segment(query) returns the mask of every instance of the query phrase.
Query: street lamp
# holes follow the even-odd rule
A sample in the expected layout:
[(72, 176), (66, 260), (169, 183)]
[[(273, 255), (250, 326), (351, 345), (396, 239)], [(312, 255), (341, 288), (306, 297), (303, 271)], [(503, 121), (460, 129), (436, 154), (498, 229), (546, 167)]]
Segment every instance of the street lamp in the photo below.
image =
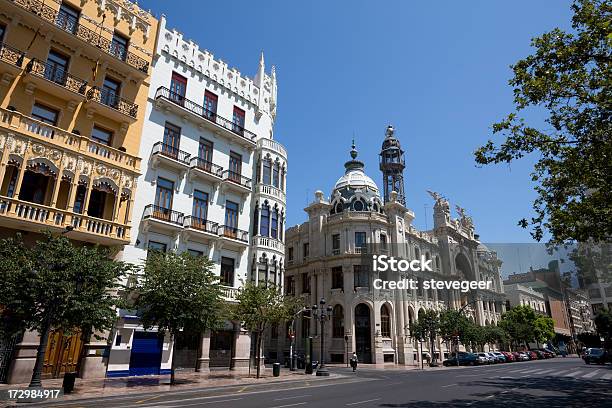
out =
[[(300, 314), (308, 310), (305, 306), (303, 309), (294, 314), (293, 318), (291, 322), (291, 332), (290, 355), (290, 371), (297, 371), (297, 356), (294, 355), (295, 347), (295, 320), (299, 314)], [(304, 330), (304, 328), (301, 329)]]
[(327, 369), (324, 364), (325, 362), (325, 351), (324, 344), (325, 334), (324, 332), (325, 322), (331, 318), (332, 312), (333, 310), (331, 306), (325, 307), (326, 302), (324, 298), (321, 298), (319, 303), (320, 307), (315, 304), (311, 307), (312, 313), (312, 318), (318, 320), (320, 323), (321, 328), (320, 333), (321, 342), (320, 343), (320, 364), (315, 375), (320, 376), (329, 376), (329, 373)]

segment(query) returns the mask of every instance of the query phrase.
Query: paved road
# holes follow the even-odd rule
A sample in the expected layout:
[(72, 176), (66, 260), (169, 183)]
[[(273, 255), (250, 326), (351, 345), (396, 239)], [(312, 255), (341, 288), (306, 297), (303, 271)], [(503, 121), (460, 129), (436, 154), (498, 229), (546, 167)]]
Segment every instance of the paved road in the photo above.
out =
[(45, 404), (40, 406), (87, 407), (155, 407), (162, 408), (185, 407), (244, 408), (313, 408), (412, 407), (416, 408), (441, 407), (588, 407), (612, 407), (612, 366), (585, 365), (579, 358), (556, 358), (555, 359), (477, 367), (450, 368), (426, 371), (379, 370), (362, 367), (355, 374), (344, 368), (331, 368), (332, 373), (344, 375), (324, 381), (307, 378), (284, 383), (226, 387), (202, 390), (183, 390), (174, 392), (142, 394), (100, 399), (78, 400)]

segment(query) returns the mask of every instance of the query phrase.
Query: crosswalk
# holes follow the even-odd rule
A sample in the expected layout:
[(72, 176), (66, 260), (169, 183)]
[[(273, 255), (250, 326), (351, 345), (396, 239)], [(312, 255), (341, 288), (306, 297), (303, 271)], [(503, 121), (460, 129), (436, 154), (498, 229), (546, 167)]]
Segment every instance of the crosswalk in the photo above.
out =
[(503, 370), (499, 369), (494, 371), (503, 376), (524, 377), (568, 377), (577, 379), (598, 380), (612, 380), (612, 370), (605, 368), (586, 367), (582, 368), (575, 367), (570, 369), (546, 368), (534, 368), (523, 368), (511, 370)]

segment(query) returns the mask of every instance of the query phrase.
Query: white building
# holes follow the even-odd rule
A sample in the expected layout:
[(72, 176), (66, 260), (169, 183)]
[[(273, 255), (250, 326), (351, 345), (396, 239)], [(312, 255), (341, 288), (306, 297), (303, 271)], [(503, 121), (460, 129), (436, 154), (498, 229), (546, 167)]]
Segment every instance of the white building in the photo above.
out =
[[(160, 21), (140, 153), (143, 165), (134, 207), (132, 242), (124, 251), (124, 261), (137, 262), (146, 258), (148, 249), (183, 252), (206, 256), (213, 260), (227, 299), (231, 301), (242, 282), (248, 279), (282, 282), (282, 269), (284, 253), (282, 238), (284, 226), (287, 159), (285, 148), (273, 139), (273, 126), (276, 114), (276, 76), (274, 66), (267, 75), (262, 54), (256, 76), (250, 79), (175, 31), (166, 28), (166, 19), (162, 16)], [(168, 337), (162, 342), (157, 339), (157, 333), (146, 333), (132, 311), (121, 311), (109, 359), (108, 376), (117, 376), (165, 373), (171, 368), (172, 345)], [(225, 330), (204, 334), (199, 338), (178, 338), (175, 366), (187, 369), (206, 369), (213, 366), (237, 369), (249, 366), (250, 335), (235, 322), (226, 322)]]
[(522, 306), (529, 306), (538, 313), (543, 314), (547, 314), (545, 296), (541, 293), (528, 286), (523, 285), (516, 283), (512, 284), (504, 284), (504, 291), (506, 295), (509, 307)]
[[(388, 127), (381, 151), (381, 169), (385, 187), (383, 195), (377, 185), (366, 173), (364, 163), (358, 160), (355, 145), (351, 151), (351, 159), (345, 163), (345, 173), (338, 180), (327, 199), (322, 191), (315, 192), (315, 200), (306, 207), (307, 221), (288, 229), (286, 235), (286, 263), (285, 292), (304, 297), (308, 305), (318, 304), (322, 297), (332, 309), (332, 318), (325, 331), (325, 361), (330, 362), (346, 362), (347, 354), (355, 351), (362, 363), (391, 363), (411, 365), (419, 361), (418, 341), (411, 334), (411, 326), (426, 309), (462, 308), (479, 325), (497, 324), (505, 310), (505, 300), (500, 275), (501, 260), (478, 241), (472, 220), (458, 207), (458, 219), (451, 218), (449, 202), (437, 193), (430, 193), (434, 199), (434, 229), (427, 231), (417, 230), (412, 224), (414, 213), (406, 207), (407, 198), (402, 196), (404, 159), (400, 145), (392, 127)], [(476, 290), (466, 293), (455, 290), (426, 290), (419, 284), (419, 289), (397, 290), (374, 289), (373, 282), (375, 278), (395, 280), (381, 272), (370, 272), (371, 258), (363, 258), (362, 253), (373, 245), (379, 253), (403, 259), (420, 259), (422, 255), (433, 263), (433, 271), (401, 274), (392, 278), (415, 278), (421, 283), (427, 280), (475, 280), (492, 282), (489, 290)], [(303, 353), (306, 338), (313, 336), (314, 360), (320, 359), (320, 327), (314, 319), (298, 318), (296, 322), (296, 350)], [(266, 342), (266, 358), (282, 362), (289, 352), (289, 339), (280, 327), (271, 330)], [(435, 353), (441, 357), (449, 351), (447, 345), (439, 338)], [(428, 345), (423, 343), (425, 353), (430, 352)]]

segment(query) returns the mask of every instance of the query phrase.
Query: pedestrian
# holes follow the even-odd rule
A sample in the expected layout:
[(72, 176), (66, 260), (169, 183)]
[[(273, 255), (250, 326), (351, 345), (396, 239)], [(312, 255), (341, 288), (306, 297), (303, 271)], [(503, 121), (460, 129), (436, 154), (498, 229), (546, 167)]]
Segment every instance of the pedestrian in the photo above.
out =
[(353, 369), (353, 372), (355, 372), (357, 368), (358, 358), (355, 352), (353, 352), (353, 354), (351, 358), (350, 359), (350, 364)]

